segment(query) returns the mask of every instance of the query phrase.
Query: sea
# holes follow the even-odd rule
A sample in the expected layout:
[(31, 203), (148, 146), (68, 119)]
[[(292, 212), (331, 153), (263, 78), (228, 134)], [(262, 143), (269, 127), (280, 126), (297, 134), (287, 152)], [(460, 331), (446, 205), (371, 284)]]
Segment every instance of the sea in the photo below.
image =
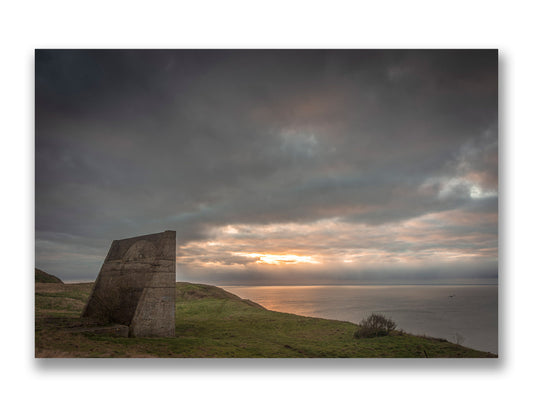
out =
[(342, 286), (226, 286), (222, 288), (244, 299), (249, 299), (260, 304), (270, 310), (308, 316), (347, 321), (358, 323), (373, 313), (382, 313), (397, 323), (397, 328), (412, 334), (423, 335), (440, 338), (471, 348), (498, 354), (498, 285), (344, 285)]

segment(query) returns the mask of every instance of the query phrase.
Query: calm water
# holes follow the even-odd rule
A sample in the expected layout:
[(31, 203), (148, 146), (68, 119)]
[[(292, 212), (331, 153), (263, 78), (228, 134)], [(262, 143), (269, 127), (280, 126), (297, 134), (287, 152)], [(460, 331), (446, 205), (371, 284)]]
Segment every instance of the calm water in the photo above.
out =
[(498, 353), (498, 286), (433, 286), (415, 285), (409, 286), (259, 286), (252, 287), (236, 286), (227, 286), (223, 288), (243, 298), (252, 300), (271, 310), (309, 316), (348, 321), (358, 323), (373, 312), (383, 313), (394, 320), (401, 329), (414, 334), (424, 334), (435, 337), (444, 338), (454, 343), (459, 335), (461, 344), (471, 348)]

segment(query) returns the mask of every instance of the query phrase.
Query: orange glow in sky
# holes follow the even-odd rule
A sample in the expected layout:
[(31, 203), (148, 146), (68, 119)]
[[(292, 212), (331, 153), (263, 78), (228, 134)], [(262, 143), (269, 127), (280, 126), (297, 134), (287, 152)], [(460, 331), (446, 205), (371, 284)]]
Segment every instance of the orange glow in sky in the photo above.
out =
[(258, 264), (285, 265), (290, 264), (298, 264), (302, 263), (319, 264), (320, 262), (316, 260), (311, 256), (302, 256), (291, 254), (277, 254), (255, 253), (247, 253), (237, 252), (232, 254), (234, 255), (259, 259), (255, 262)]

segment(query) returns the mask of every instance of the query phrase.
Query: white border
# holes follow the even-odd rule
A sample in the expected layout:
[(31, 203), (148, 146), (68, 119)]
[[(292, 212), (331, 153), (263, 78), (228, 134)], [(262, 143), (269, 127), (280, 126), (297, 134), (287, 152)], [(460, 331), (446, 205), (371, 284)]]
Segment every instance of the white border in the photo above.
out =
[[(3, 3), (0, 30), (2, 63), (1, 68), (3, 209), (4, 229), (2, 234), (3, 264), (2, 322), (1, 347), (5, 356), (2, 372), (3, 401), (24, 405), (28, 403), (54, 406), (103, 404), (154, 405), (170, 403), (197, 405), (390, 405), (477, 405), (490, 406), (516, 400), (528, 400), (531, 359), (531, 248), (531, 150), (530, 118), (533, 69), (530, 20), (532, 14), (527, 2), (463, 1), (449, 0), (445, 2), (409, 1), (353, 2), (345, 1), (205, 1), (189, 2), (94, 1), (90, 2), (49, 1)], [(499, 48), (501, 61), (500, 94), (500, 258), (501, 356), (499, 361), (310, 361), (211, 361), (70, 361), (44, 363), (33, 359), (33, 182), (33, 48), (68, 48), (382, 48)]]

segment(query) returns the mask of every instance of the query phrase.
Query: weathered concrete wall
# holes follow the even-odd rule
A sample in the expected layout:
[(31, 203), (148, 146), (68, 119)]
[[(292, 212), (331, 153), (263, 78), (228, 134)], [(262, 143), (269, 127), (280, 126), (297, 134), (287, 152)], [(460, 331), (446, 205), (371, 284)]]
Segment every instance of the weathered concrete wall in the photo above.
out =
[(93, 290), (82, 316), (92, 318), (104, 323), (111, 322), (130, 326), (130, 336), (148, 336), (167, 337), (175, 335), (176, 231), (164, 231), (166, 232), (113, 241), (110, 249), (99, 274)]

